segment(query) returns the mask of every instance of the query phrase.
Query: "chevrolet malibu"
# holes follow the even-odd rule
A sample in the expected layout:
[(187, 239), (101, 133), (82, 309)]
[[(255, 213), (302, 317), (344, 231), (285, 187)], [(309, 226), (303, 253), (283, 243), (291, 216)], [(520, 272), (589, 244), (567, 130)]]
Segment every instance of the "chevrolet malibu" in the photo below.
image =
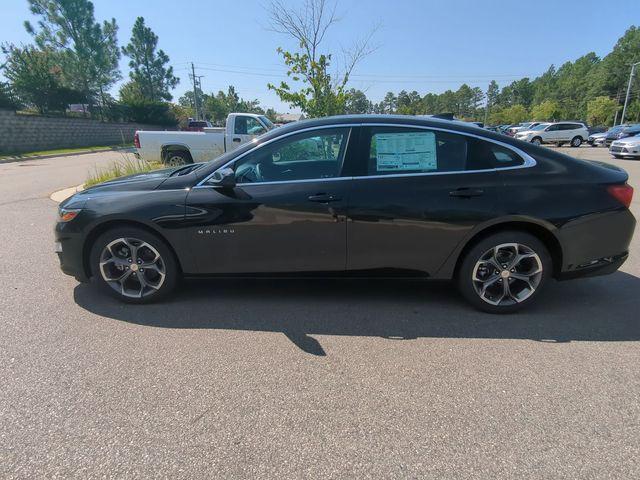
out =
[(214, 160), (123, 178), (97, 185), (71, 197), (60, 205), (55, 242), (62, 270), (82, 281), (92, 280), (99, 288), (125, 302), (142, 303), (158, 300), (171, 292), (181, 277), (222, 276), (339, 276), (449, 279), (456, 283), (463, 296), (475, 307), (491, 313), (512, 312), (536, 300), (551, 278), (562, 280), (615, 272), (626, 260), (636, 221), (628, 209), (633, 195), (625, 170), (604, 163), (588, 162), (466, 124), (432, 118), (381, 116), (344, 116), (305, 121), (278, 128)]

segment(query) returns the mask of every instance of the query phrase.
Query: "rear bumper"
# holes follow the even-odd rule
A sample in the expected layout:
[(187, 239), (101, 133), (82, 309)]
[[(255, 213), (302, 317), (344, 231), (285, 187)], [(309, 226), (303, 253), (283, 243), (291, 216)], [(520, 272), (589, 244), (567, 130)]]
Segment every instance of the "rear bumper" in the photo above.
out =
[(559, 280), (568, 280), (572, 279), (606, 275), (613, 273), (619, 269), (624, 264), (628, 257), (628, 251), (619, 255), (611, 257), (606, 257), (601, 259), (593, 260), (590, 264), (581, 266), (571, 271), (563, 272), (560, 273), (557, 278)]
[(562, 266), (556, 276), (560, 279), (576, 278), (586, 276), (603, 275), (614, 272), (627, 260), (629, 248), (635, 229), (636, 221), (632, 213), (626, 207), (619, 210), (599, 213), (578, 218), (564, 225), (555, 232), (562, 247)]

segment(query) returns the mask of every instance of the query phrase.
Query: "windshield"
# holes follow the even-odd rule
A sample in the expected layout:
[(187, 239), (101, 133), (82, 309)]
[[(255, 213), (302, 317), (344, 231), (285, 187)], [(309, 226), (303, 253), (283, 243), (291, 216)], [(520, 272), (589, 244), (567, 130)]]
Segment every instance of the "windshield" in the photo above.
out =
[(549, 125), (551, 125), (547, 123), (543, 123), (531, 128), (531, 130), (538, 131), (542, 130), (548, 126)]
[(270, 130), (276, 127), (275, 126), (266, 116), (259, 116), (259, 117), (262, 122), (267, 128), (269, 130)]

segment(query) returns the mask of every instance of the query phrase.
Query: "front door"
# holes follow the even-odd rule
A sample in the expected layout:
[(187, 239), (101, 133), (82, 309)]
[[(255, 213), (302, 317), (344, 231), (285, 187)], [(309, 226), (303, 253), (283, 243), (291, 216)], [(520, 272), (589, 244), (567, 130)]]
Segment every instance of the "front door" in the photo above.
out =
[(349, 135), (348, 127), (316, 130), (294, 135), (256, 148), (236, 161), (234, 165), (237, 185), (232, 189), (223, 189), (206, 184), (192, 189), (187, 199), (187, 215), (190, 220), (188, 235), (201, 273), (249, 273), (329, 271), (344, 270), (346, 261), (346, 210), (351, 180), (341, 176)]

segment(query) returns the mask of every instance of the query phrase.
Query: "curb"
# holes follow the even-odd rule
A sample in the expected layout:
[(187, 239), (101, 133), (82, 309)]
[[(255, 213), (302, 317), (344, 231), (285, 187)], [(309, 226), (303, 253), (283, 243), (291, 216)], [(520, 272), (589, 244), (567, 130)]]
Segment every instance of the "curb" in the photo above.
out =
[(5, 158), (0, 160), (0, 164), (20, 162), (34, 160), (45, 159), (59, 157), (68, 157), (87, 154), (109, 152), (113, 151), (128, 150), (133, 150), (133, 147), (112, 147), (114, 148), (109, 148), (97, 150), (86, 150), (75, 152), (57, 154), (53, 154), (33, 156), (18, 156)]
[(84, 190), (84, 184), (80, 184), (80, 185), (73, 187), (66, 188), (52, 193), (49, 198), (54, 202), (59, 203), (73, 195), (78, 192)]

